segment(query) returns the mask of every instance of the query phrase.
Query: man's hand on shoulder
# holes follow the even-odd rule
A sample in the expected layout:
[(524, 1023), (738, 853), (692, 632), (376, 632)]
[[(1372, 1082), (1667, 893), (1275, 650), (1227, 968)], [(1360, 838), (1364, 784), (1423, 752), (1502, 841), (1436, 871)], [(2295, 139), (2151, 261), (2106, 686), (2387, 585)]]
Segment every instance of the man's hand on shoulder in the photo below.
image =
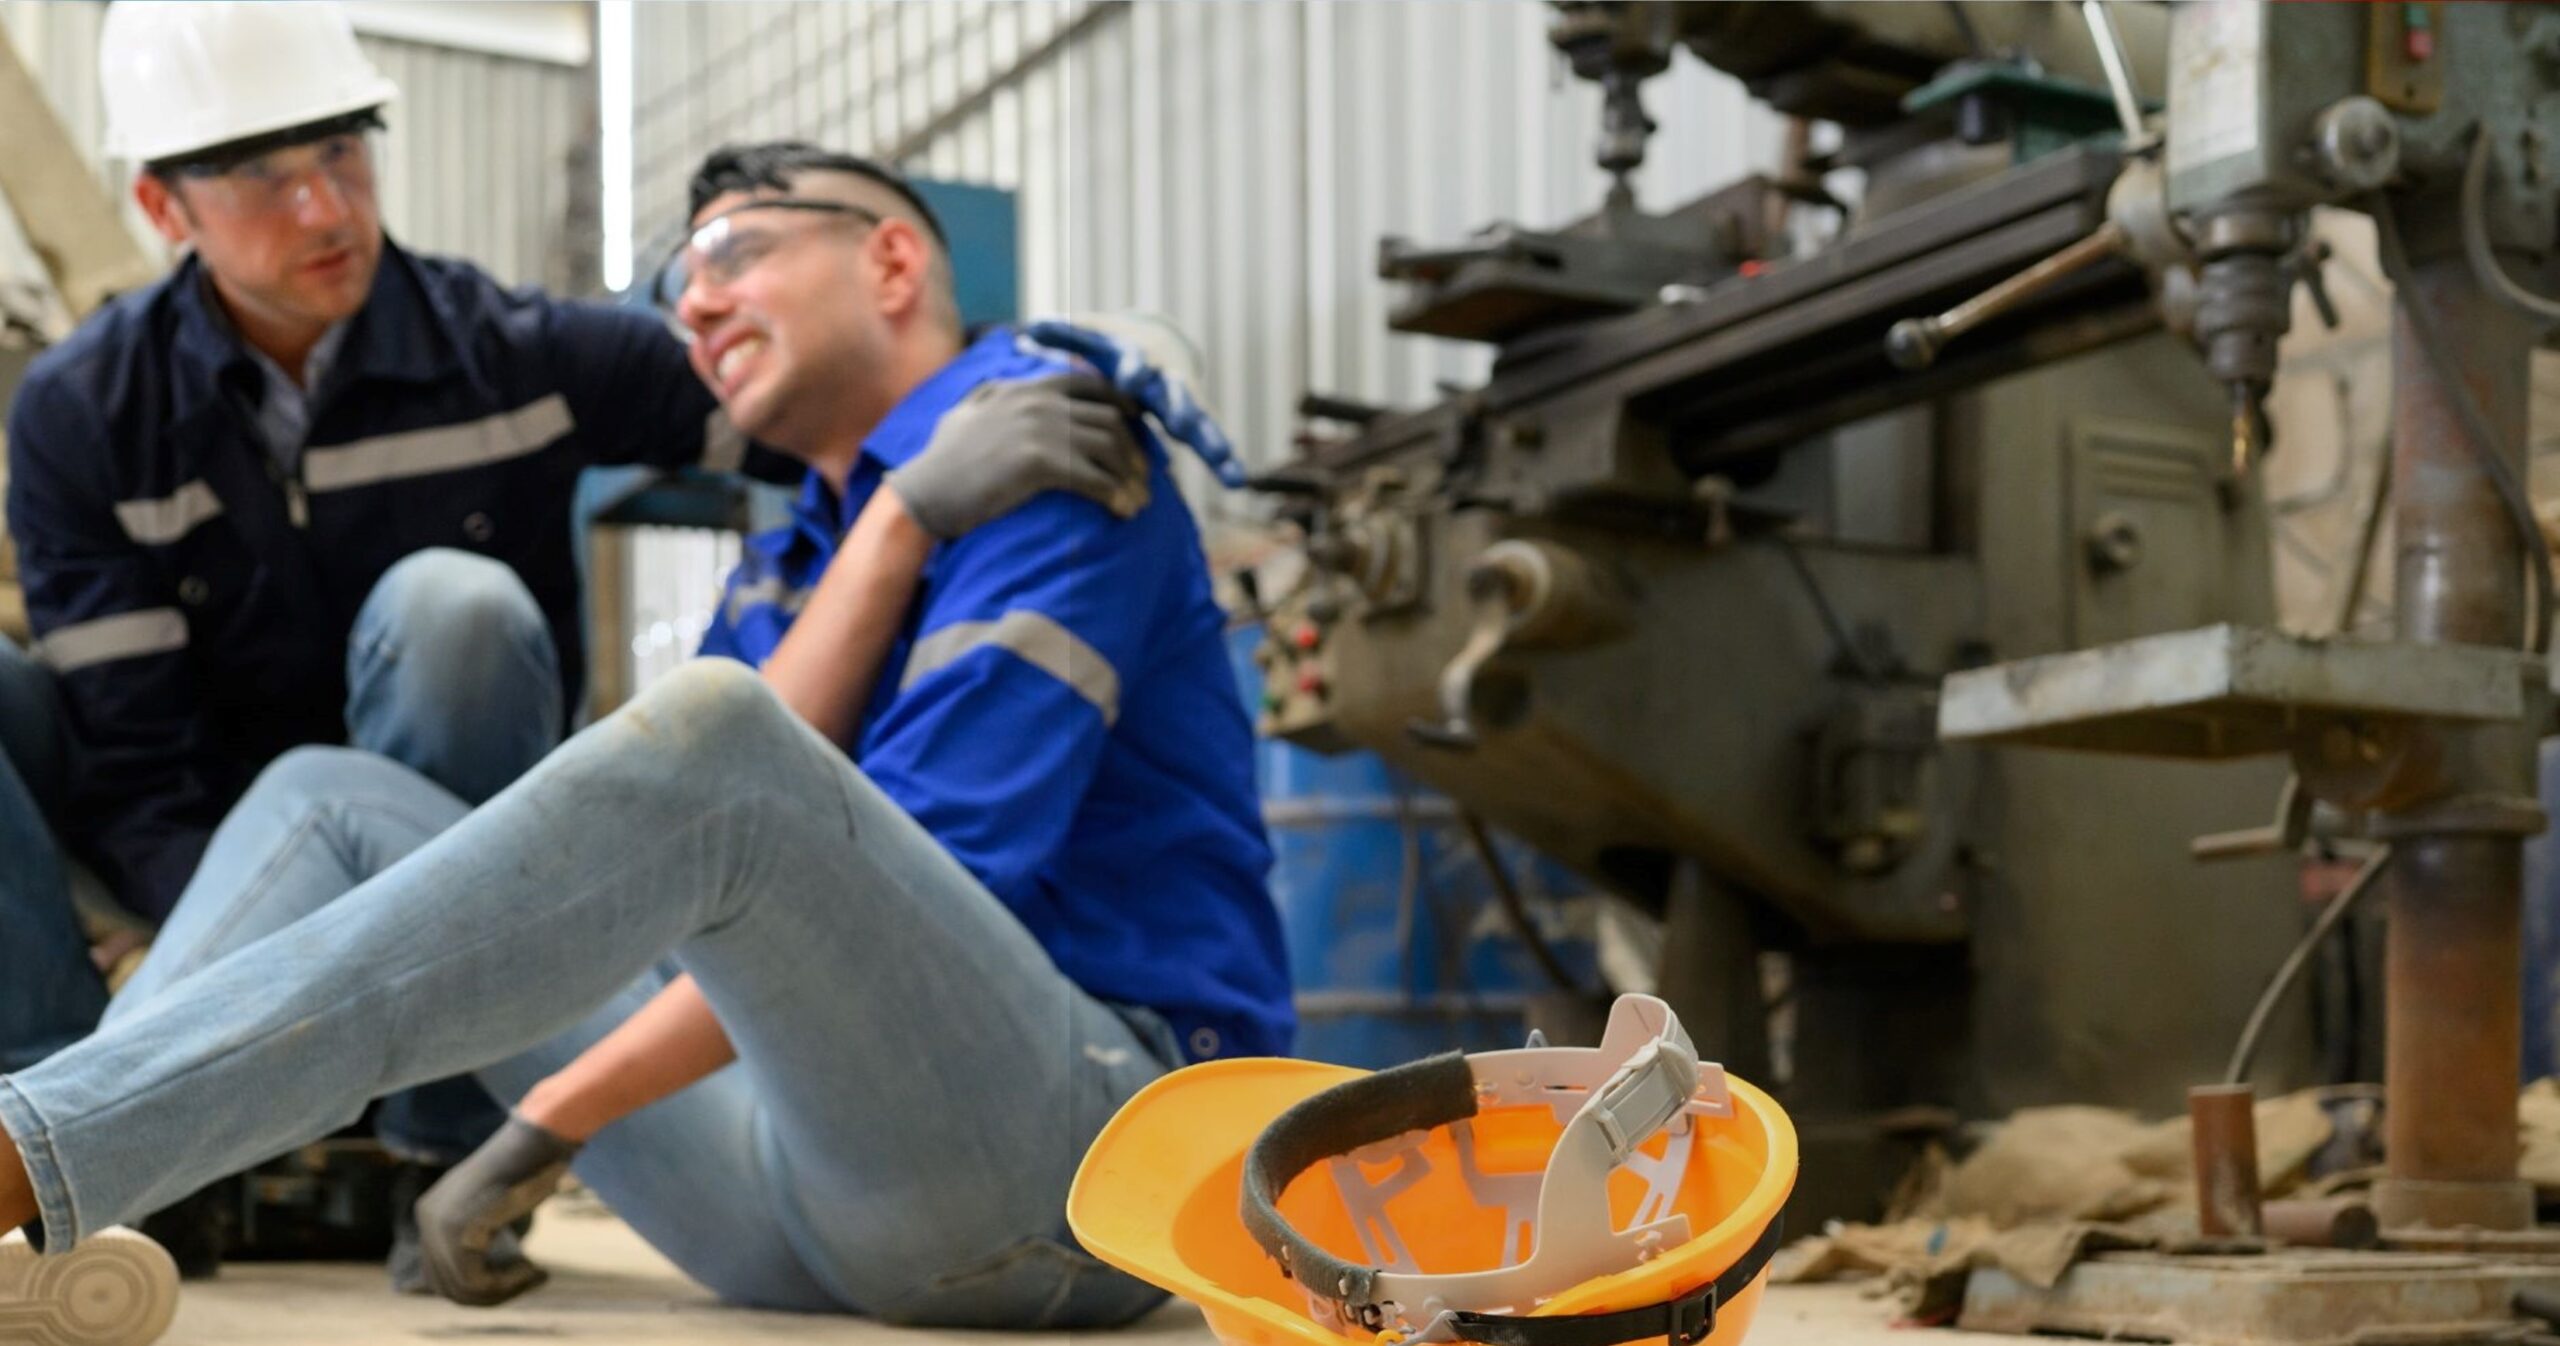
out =
[(1124, 404), (1106, 382), (1086, 373), (1066, 373), (1038, 379), (995, 382), (978, 387), (942, 418), (925, 450), (885, 479), (915, 521), (936, 537), (948, 541), (1008, 513), (1042, 492), (1061, 489), (1095, 501), (1125, 520), (1149, 503), (1148, 460), (1129, 430)]

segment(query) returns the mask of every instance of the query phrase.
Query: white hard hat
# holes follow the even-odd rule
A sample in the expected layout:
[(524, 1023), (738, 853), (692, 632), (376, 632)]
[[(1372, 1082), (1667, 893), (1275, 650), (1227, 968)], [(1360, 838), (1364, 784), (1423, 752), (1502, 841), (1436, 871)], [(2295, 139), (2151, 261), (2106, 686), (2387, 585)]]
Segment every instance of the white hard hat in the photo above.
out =
[(149, 163), (382, 106), (396, 97), (397, 88), (361, 53), (350, 20), (332, 3), (256, 3), (117, 0), (105, 14), (98, 62), (108, 118), (104, 149), (111, 156)]

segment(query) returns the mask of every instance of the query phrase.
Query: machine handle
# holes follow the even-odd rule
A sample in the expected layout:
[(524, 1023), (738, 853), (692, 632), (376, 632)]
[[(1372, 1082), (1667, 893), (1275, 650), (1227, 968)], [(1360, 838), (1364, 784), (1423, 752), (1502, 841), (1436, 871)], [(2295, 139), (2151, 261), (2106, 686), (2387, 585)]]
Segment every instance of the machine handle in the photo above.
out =
[(2134, 87), (2129, 58), (2120, 35), (2104, 0), (2083, 0), (2082, 10), (2107, 79), (2125, 137), (2124, 145), (2127, 153), (2136, 153), (2148, 147), (2151, 136), (2144, 119), (2138, 92)]
[(1889, 330), (1886, 345), (1888, 357), (1897, 368), (1914, 372), (1931, 366), (1947, 342), (2011, 310), (2066, 277), (2125, 249), (2129, 237), (2124, 227), (2112, 219), (2091, 234), (1941, 314), (1901, 320)]
[(2278, 797), (2276, 820), (2261, 826), (2203, 835), (2191, 840), (2191, 856), (2198, 861), (2223, 860), (2298, 850), (2309, 835), (2315, 802), (2312, 794), (2302, 788), (2299, 775), (2289, 775)]
[(1502, 565), (1480, 563), (1468, 575), (1468, 587), (1475, 604), (1475, 622), (1468, 639), (1442, 672), (1438, 684), (1442, 715), (1438, 722), (1416, 718), (1407, 725), (1409, 735), (1426, 746), (1455, 751), (1470, 751), (1480, 744), (1470, 716), (1474, 682), (1482, 667), (1499, 652), (1513, 629), (1524, 595), (1520, 579)]

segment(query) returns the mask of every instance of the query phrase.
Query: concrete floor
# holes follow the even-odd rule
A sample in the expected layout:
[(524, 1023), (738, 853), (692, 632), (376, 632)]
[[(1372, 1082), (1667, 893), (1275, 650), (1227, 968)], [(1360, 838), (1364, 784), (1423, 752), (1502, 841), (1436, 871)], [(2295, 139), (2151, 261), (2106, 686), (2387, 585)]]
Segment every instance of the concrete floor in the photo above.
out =
[[(532, 1251), (554, 1274), (549, 1287), (496, 1311), (464, 1309), (435, 1300), (394, 1297), (377, 1267), (291, 1264), (230, 1266), (215, 1282), (188, 1285), (165, 1346), (409, 1346), (423, 1342), (526, 1340), (739, 1346), (770, 1342), (838, 1342), (880, 1346), (964, 1342), (1036, 1346), (1040, 1339), (1019, 1334), (939, 1332), (892, 1328), (860, 1320), (744, 1312), (720, 1307), (599, 1207), (547, 1210), (534, 1236)], [(1891, 1325), (1886, 1310), (1851, 1286), (1780, 1287), (1772, 1292), (1749, 1338), (1753, 1346), (1948, 1346), (2008, 1339), (1953, 1333), (1919, 1336)], [(1195, 1311), (1176, 1302), (1127, 1331), (1085, 1337), (1142, 1346), (1211, 1346), (1213, 1340)]]

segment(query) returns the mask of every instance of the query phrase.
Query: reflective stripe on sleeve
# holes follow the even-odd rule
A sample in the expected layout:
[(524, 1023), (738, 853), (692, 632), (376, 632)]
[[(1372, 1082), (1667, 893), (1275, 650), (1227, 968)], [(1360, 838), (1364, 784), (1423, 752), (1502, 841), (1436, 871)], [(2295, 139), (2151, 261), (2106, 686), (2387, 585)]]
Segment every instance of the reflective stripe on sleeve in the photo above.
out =
[(1116, 722), (1120, 696), (1120, 677), (1109, 661), (1066, 627), (1042, 613), (1016, 609), (993, 621), (956, 623), (940, 628), (919, 640), (910, 656), (901, 684), (901, 692), (979, 648), (994, 647), (1011, 653), (1067, 685), (1099, 710), (1106, 725)]
[(166, 497), (117, 502), (113, 510), (129, 539), (141, 545), (164, 545), (178, 541), (195, 528), (223, 514), (223, 504), (204, 480), (190, 481)]
[(154, 608), (94, 619), (49, 631), (37, 641), (37, 656), (55, 672), (66, 674), (109, 662), (181, 651), (188, 645), (188, 632), (183, 614), (176, 608)]
[(759, 606), (771, 606), (788, 616), (801, 612), (815, 588), (803, 589), (790, 587), (779, 578), (768, 578), (738, 585), (727, 597), (724, 606), (725, 617), (731, 627), (736, 627), (750, 611)]

